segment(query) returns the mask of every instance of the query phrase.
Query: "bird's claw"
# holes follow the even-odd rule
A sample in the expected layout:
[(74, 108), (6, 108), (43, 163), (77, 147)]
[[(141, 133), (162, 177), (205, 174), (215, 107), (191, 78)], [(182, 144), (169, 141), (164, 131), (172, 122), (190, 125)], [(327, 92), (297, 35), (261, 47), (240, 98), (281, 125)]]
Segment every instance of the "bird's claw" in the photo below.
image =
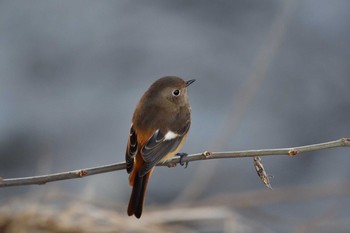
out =
[(183, 158), (188, 156), (188, 154), (186, 153), (178, 153), (175, 155), (180, 157), (179, 165), (180, 164), (182, 166), (186, 165), (185, 166), (186, 169), (188, 166), (189, 161), (188, 163), (188, 161), (184, 162), (183, 159)]

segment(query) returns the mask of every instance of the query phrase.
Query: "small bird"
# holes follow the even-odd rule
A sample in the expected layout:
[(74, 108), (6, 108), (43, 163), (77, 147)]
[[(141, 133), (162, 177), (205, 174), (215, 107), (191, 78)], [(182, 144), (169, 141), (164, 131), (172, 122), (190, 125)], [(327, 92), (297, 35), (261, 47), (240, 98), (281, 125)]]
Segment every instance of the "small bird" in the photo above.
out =
[[(144, 94), (139, 101), (134, 112), (127, 145), (125, 158), (126, 162), (126, 169), (129, 174), (129, 183), (132, 187), (132, 191), (127, 212), (129, 216), (135, 215), (136, 219), (141, 217), (146, 189), (149, 178), (158, 162), (163, 162), (176, 155), (183, 145), (186, 139), (191, 123), (191, 109), (189, 103), (187, 92), (187, 87), (195, 81), (194, 79), (187, 81), (175, 76), (167, 76), (161, 78), (154, 82)], [(186, 156), (185, 152), (178, 155)]]

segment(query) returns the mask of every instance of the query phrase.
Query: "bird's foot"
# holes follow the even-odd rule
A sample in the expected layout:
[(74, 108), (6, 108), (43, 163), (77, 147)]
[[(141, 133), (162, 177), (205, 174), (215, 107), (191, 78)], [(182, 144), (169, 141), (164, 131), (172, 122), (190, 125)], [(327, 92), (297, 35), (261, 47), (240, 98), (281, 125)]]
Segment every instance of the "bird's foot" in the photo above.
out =
[(178, 163), (182, 166), (186, 165), (185, 166), (186, 169), (187, 167), (189, 162), (188, 161), (184, 162), (183, 159), (183, 158), (188, 156), (188, 154), (186, 153), (178, 153), (175, 155), (180, 157), (180, 162)]

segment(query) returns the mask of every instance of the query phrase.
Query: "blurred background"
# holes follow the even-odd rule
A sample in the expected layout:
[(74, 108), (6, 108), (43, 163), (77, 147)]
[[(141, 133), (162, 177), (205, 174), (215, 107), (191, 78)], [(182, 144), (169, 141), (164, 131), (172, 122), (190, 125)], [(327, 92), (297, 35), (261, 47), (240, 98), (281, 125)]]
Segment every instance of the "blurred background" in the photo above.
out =
[[(194, 152), (279, 148), (298, 146), (329, 141), (350, 136), (350, 46), (350, 2), (345, 0), (227, 1), (166, 1), (162, 0), (140, 1), (0, 1), (0, 177), (7, 178), (40, 175), (108, 164), (123, 161), (131, 117), (137, 101), (152, 82), (165, 75), (174, 75), (197, 80), (189, 89), (193, 123), (183, 152)], [(148, 187), (144, 212), (140, 220), (128, 217), (126, 211), (130, 193), (127, 172), (120, 171), (78, 179), (50, 183), (42, 186), (0, 188), (0, 232), (272, 232), (350, 232), (350, 191), (349, 148), (337, 148), (302, 154), (293, 158), (286, 156), (262, 157), (266, 172), (271, 175), (272, 191), (264, 187), (255, 172), (251, 158), (191, 162), (186, 170), (179, 166), (174, 169), (159, 167), (153, 174)]]

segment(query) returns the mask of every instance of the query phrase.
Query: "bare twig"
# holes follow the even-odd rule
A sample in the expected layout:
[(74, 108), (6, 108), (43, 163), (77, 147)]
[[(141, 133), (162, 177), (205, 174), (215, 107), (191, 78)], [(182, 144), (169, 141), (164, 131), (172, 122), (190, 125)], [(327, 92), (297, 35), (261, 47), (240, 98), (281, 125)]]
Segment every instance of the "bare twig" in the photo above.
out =
[[(337, 147), (350, 147), (350, 138), (343, 138), (338, 140), (322, 143), (290, 148), (271, 149), (238, 151), (218, 152), (210, 152), (193, 154), (183, 158), (184, 163), (193, 161), (214, 159), (233, 158), (239, 158), (260, 156), (283, 155), (295, 156), (296, 155), (304, 152), (320, 150)], [(119, 170), (123, 170), (126, 166), (124, 162), (85, 169), (83, 169), (53, 174), (38, 176), (19, 178), (0, 179), (0, 187), (19, 186), (37, 184), (43, 184), (54, 181), (78, 178), (103, 173)], [(176, 164), (180, 162), (180, 158), (175, 157), (165, 162), (157, 164), (157, 166), (167, 166), (170, 164)]]

